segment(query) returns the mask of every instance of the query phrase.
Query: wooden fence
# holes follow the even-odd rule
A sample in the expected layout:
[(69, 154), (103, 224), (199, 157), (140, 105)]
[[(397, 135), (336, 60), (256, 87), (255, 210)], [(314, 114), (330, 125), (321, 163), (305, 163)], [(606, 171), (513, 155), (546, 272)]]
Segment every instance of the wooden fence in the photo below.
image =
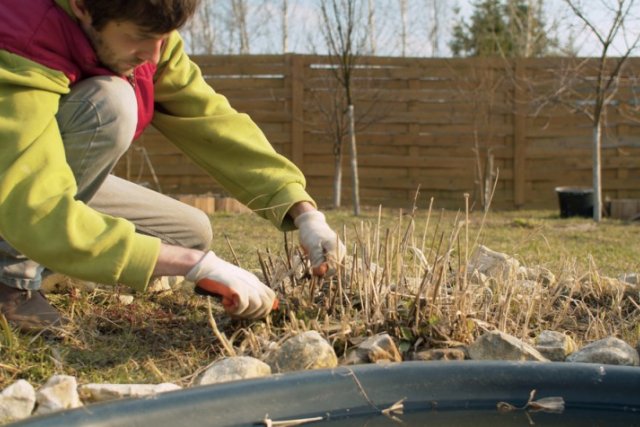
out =
[[(425, 206), (433, 196), (437, 207), (456, 208), (464, 207), (464, 193), (470, 194), (472, 204), (481, 205), (489, 174), (498, 175), (492, 205), (497, 208), (532, 208), (557, 207), (556, 186), (592, 186), (592, 123), (582, 110), (591, 107), (596, 60), (564, 59), (527, 59), (512, 61), (477, 59), (433, 59), (361, 57), (354, 72), (353, 91), (357, 122), (357, 139), (361, 202), (366, 205), (410, 206), (419, 187), (418, 205)], [(334, 76), (335, 68), (328, 57), (299, 55), (269, 56), (194, 56), (211, 87), (228, 97), (234, 107), (253, 116), (277, 150), (295, 162), (306, 174), (309, 192), (324, 206), (330, 203), (333, 195), (335, 102), (340, 92)], [(608, 104), (602, 151), (602, 179), (605, 198), (640, 198), (640, 58), (629, 59), (615, 97)], [(117, 168), (116, 173), (158, 188), (169, 194), (225, 192), (154, 129), (148, 129)], [(344, 144), (343, 204), (351, 204), (348, 144)]]

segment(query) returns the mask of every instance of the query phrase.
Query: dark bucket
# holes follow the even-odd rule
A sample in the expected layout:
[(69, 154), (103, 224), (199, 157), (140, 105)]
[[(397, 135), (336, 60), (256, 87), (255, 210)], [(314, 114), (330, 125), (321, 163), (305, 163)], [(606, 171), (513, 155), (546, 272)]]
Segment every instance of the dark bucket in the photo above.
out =
[(560, 206), (560, 215), (562, 218), (575, 217), (585, 217), (589, 218), (593, 216), (593, 210), (594, 206), (593, 195), (594, 193), (592, 188), (568, 187), (556, 187), (555, 191), (557, 192)]
[[(640, 368), (583, 363), (462, 361), (458, 362), (409, 362), (381, 365), (362, 365), (326, 370), (309, 371), (186, 389), (141, 399), (115, 401), (33, 418), (11, 425), (25, 427), (109, 427), (135, 426), (172, 427), (178, 426), (211, 427), (265, 426), (265, 417), (277, 421), (317, 417), (320, 421), (309, 426), (345, 427), (380, 426), (521, 427), (535, 423), (536, 427), (640, 426)], [(534, 400), (553, 397), (562, 399), (564, 406), (558, 413), (526, 407), (533, 390), (536, 390)], [(403, 402), (404, 410), (386, 415), (381, 414), (398, 402)], [(511, 411), (500, 411), (506, 404), (511, 405)], [(392, 417), (404, 423), (399, 425)]]

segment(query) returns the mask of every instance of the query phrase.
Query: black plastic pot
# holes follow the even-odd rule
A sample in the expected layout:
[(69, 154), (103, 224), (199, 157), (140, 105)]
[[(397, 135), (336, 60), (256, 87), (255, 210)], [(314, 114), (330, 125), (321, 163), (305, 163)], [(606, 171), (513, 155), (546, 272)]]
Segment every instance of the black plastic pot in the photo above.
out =
[(594, 205), (593, 196), (594, 192), (592, 188), (568, 187), (556, 187), (555, 191), (558, 195), (560, 207), (560, 215), (562, 218), (573, 217), (592, 217)]
[[(266, 425), (260, 422), (268, 415), (274, 421), (314, 417), (322, 417), (322, 421), (310, 425), (349, 426), (395, 426), (400, 425), (380, 412), (404, 398), (404, 414), (396, 416), (407, 426), (527, 426), (531, 420), (537, 426), (640, 426), (640, 368), (589, 364), (522, 362), (465, 362), (411, 362), (383, 365), (364, 365), (327, 370), (310, 371), (187, 389), (163, 394), (150, 398), (109, 402), (30, 419), (11, 425), (36, 427), (177, 426), (245, 426)], [(497, 411), (497, 404), (502, 401), (522, 409), (535, 388), (535, 399), (560, 396), (566, 404), (563, 413), (532, 412), (521, 409), (505, 412)]]

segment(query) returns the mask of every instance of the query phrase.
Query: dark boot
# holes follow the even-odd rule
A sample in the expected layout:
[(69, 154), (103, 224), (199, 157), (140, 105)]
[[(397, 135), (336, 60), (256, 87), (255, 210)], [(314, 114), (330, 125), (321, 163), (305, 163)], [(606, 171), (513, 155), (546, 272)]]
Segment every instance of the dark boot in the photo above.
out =
[(39, 332), (44, 330), (63, 326), (65, 322), (59, 313), (47, 300), (43, 294), (39, 291), (20, 290), (0, 283), (0, 313), (5, 316), (8, 322), (24, 332)]

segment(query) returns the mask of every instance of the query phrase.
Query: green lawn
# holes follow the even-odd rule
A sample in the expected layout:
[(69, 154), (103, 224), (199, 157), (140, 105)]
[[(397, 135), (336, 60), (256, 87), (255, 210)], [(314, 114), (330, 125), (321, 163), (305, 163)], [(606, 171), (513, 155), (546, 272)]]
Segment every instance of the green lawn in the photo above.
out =
[[(489, 212), (486, 217), (481, 213), (474, 212), (470, 214), (469, 235), (470, 246), (475, 241), (497, 251), (512, 255), (527, 266), (540, 265), (553, 270), (561, 269), (564, 263), (575, 263), (582, 269), (589, 268), (591, 258), (601, 274), (616, 276), (623, 273), (640, 271), (640, 222), (626, 222), (618, 220), (606, 219), (598, 223), (586, 218), (560, 218), (558, 211), (544, 210)], [(273, 251), (284, 248), (284, 236), (268, 223), (254, 214), (217, 214), (212, 217), (214, 232), (213, 250), (232, 261), (233, 257), (229, 248), (232, 247), (241, 263), (246, 268), (259, 268), (256, 251), (268, 248)], [(364, 209), (360, 217), (354, 217), (351, 211), (346, 209), (324, 211), (330, 225), (342, 235), (346, 231), (347, 241), (356, 239), (356, 230), (364, 224), (376, 228), (378, 223), (378, 208)], [(415, 236), (421, 241), (429, 212), (423, 209), (412, 213), (398, 209), (383, 209), (379, 228), (383, 234), (387, 230), (395, 232), (408, 226), (411, 219), (415, 221)], [(448, 211), (433, 211), (430, 216), (426, 236), (426, 246), (438, 233), (450, 233), (457, 218), (463, 221), (465, 213)], [(295, 241), (296, 235), (289, 238)]]

